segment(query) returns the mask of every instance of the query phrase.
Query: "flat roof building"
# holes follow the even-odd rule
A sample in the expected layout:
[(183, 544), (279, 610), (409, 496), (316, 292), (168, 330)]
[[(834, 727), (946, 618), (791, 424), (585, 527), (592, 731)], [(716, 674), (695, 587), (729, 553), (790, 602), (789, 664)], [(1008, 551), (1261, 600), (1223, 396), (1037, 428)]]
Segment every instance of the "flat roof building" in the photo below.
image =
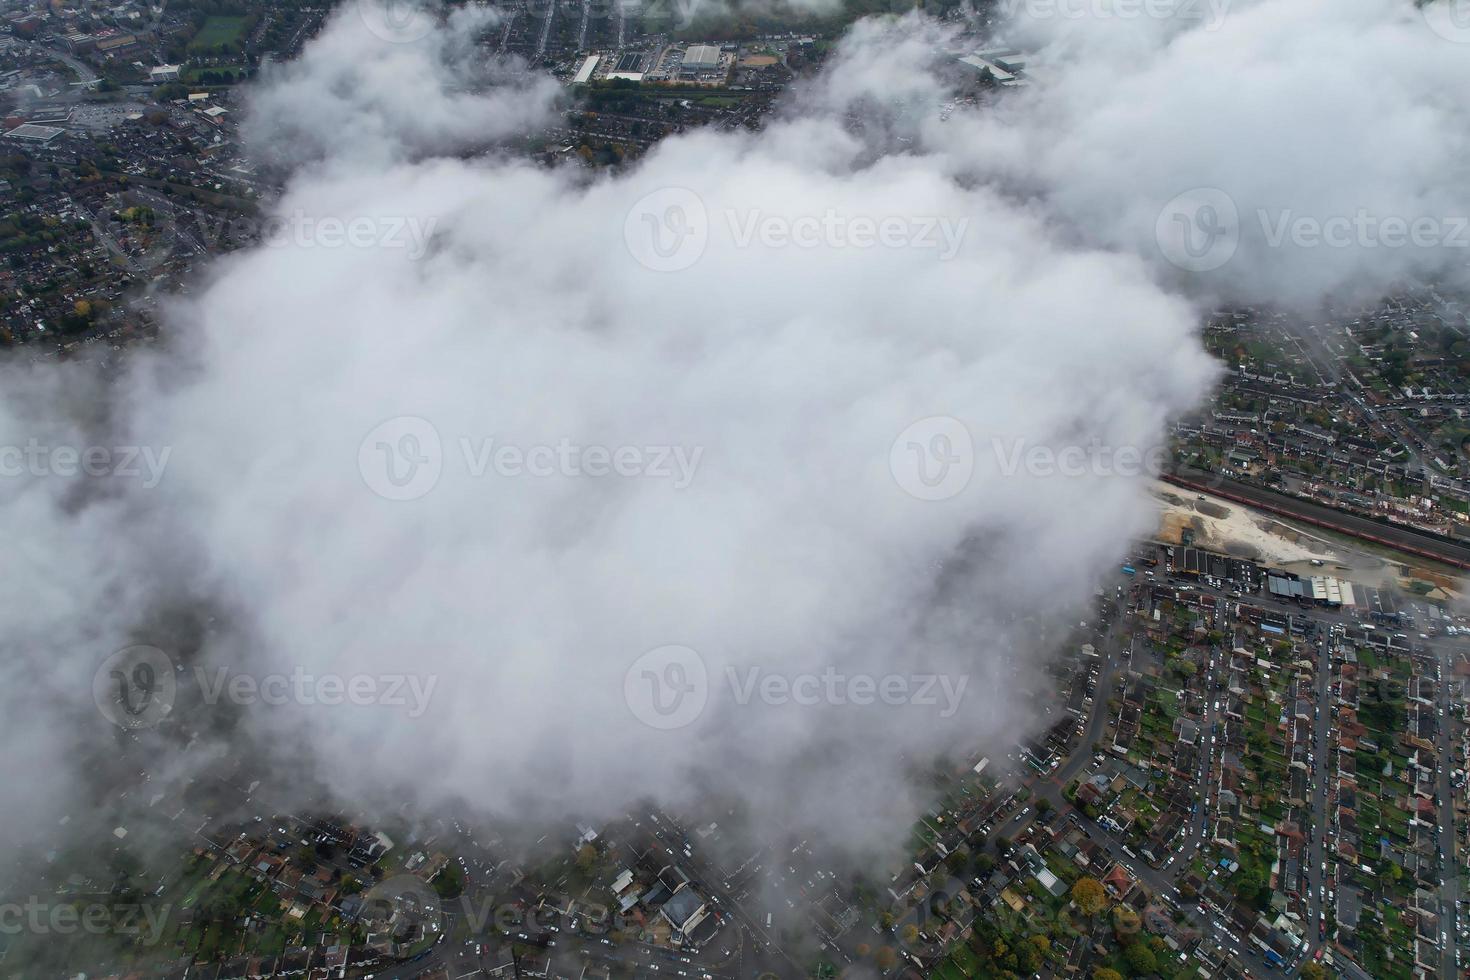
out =
[(681, 64), (682, 69), (686, 71), (711, 71), (719, 68), (721, 53), (719, 48), (711, 45), (692, 45), (684, 53)]
[(573, 78), (573, 84), (583, 84), (589, 81), (600, 60), (600, 56), (596, 55), (589, 55), (584, 60)]
[(8, 136), (14, 138), (37, 143), (48, 143), (63, 134), (64, 130), (60, 128), (44, 126), (31, 123), (25, 123), (9, 131)]

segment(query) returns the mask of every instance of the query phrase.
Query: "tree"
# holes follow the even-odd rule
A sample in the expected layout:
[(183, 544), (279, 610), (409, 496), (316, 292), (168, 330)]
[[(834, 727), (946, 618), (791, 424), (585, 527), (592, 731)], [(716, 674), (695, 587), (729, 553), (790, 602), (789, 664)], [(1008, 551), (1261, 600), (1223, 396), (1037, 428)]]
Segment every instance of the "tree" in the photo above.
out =
[(912, 944), (918, 940), (919, 936), (919, 928), (915, 925), (911, 923), (905, 925), (901, 932), (902, 937), (905, 943)]
[(995, 868), (995, 861), (989, 854), (980, 854), (976, 860), (976, 867), (982, 873), (989, 873)]
[(1120, 938), (1125, 937), (1136, 936), (1140, 930), (1140, 918), (1134, 910), (1126, 905), (1121, 903), (1113, 909), (1113, 922), (1115, 931)]
[(445, 865), (434, 878), (431, 883), (434, 890), (441, 898), (447, 899), (456, 898), (462, 893), (464, 884), (463, 874), (453, 863)]
[(1105, 967), (1099, 967), (1094, 969), (1093, 974), (1093, 980), (1123, 980), (1122, 976), (1118, 971)]
[(1304, 964), (1300, 972), (1300, 976), (1301, 980), (1326, 980), (1326, 973), (1324, 968), (1318, 963), (1314, 961), (1310, 961)]
[[(875, 962), (878, 967), (885, 972), (892, 969), (897, 965), (898, 959), (897, 955), (893, 948), (889, 946), (883, 946), (878, 948), (875, 954)], [(1121, 980), (1120, 976), (1117, 980)]]
[(1036, 973), (1040, 968), (1042, 961), (1040, 953), (1036, 946), (1030, 943), (1021, 943), (1015, 947), (1014, 952), (1019, 971), (1024, 975), (1030, 975)]
[(1136, 975), (1145, 976), (1158, 972), (1158, 963), (1155, 954), (1145, 943), (1139, 942), (1128, 947), (1125, 951), (1125, 958)]
[(595, 865), (598, 856), (596, 848), (590, 843), (585, 843), (579, 849), (577, 855), (577, 864), (580, 870), (584, 872), (589, 872)]
[(1100, 882), (1090, 877), (1081, 877), (1073, 886), (1071, 890), (1071, 897), (1082, 913), (1090, 917), (1096, 915), (1105, 909), (1107, 902), (1107, 896)]
[(1053, 808), (1053, 803), (1048, 799), (1042, 798), (1037, 801), (1036, 806), (1038, 814), (1044, 815), (1050, 812)]

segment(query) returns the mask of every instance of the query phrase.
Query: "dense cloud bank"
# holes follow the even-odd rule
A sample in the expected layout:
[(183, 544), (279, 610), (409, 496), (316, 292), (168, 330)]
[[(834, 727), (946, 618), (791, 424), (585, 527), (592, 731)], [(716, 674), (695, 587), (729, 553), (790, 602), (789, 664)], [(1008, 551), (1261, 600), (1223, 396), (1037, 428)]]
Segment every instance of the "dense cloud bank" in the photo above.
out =
[[(748, 798), (763, 832), (810, 827), (849, 847), (893, 847), (924, 802), (904, 776), (938, 752), (962, 758), (1042, 725), (1029, 697), (1042, 656), (1089, 598), (1096, 578), (1152, 520), (1144, 484), (1171, 417), (1197, 404), (1215, 375), (1194, 334), (1204, 302), (1304, 302), (1459, 270), (1454, 248), (1273, 247), (1246, 229), (1220, 265), (1209, 215), (1183, 212), (1204, 247), (1177, 251), (1170, 199), (1227, 201), (1253, 222), (1256, 208), (1449, 218), (1465, 204), (1460, 93), (1470, 62), (1408, 5), (1350, 1), (1236, 5), (1219, 23), (1021, 16), (1014, 33), (1041, 47), (1036, 86), (993, 110), (937, 115), (947, 91), (935, 71), (954, 34), (918, 18), (857, 24), (822, 75), (800, 88), (764, 132), (685, 132), (613, 174), (539, 167), (479, 148), (554, 119), (556, 87), (506, 66), (486, 68), (471, 40), (493, 24), (467, 12), (410, 40), (385, 40), (369, 8), (345, 7), (299, 59), (261, 84), (246, 130), (259, 154), (296, 168), (265, 245), (221, 259), (169, 314), (170, 351), (136, 356), (125, 378), (103, 390), (85, 366), (7, 369), (0, 444), (149, 449), (156, 466), (68, 476), (54, 456), (5, 479), (0, 515), (17, 573), (5, 595), (7, 657), (27, 682), (0, 692), (9, 745), (0, 767), (6, 833), (48, 841), (60, 813), (114, 820), (116, 795), (82, 804), (115, 740), (160, 773), (213, 764), (241, 745), (291, 776), (300, 770), (369, 809), (454, 801), (524, 820), (615, 815), (645, 794), (678, 803), (717, 790)], [(146, 704), (122, 736), (93, 704), (97, 668), (131, 643), (156, 644), (177, 670), (177, 715)], [(178, 608), (210, 610), (202, 633), (168, 627)], [(186, 711), (199, 737), (185, 753), (167, 736)], [(133, 655), (95, 698), (140, 680)], [(198, 719), (210, 709), (229, 715), (232, 736)]]

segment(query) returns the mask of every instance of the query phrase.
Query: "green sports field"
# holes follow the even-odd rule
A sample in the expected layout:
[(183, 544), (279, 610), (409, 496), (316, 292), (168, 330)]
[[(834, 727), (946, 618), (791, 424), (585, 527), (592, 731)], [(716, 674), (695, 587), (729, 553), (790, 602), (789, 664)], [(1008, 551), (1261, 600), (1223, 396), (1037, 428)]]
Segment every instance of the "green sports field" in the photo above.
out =
[(240, 41), (244, 34), (246, 18), (242, 16), (210, 16), (189, 44), (188, 48), (192, 50), (206, 50), (222, 44), (231, 44)]

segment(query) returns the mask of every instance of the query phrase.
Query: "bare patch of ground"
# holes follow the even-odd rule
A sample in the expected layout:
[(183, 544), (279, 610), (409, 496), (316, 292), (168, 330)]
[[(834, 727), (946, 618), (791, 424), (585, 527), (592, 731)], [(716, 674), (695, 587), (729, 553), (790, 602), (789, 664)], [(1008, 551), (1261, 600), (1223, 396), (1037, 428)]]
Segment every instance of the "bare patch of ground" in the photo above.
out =
[(1156, 483), (1154, 491), (1161, 510), (1160, 539), (1180, 544), (1184, 530), (1191, 530), (1193, 542), (1203, 548), (1271, 564), (1280, 564), (1321, 560), (1339, 560), (1337, 554), (1327, 542), (1267, 517), (1213, 498), (1185, 499)]

